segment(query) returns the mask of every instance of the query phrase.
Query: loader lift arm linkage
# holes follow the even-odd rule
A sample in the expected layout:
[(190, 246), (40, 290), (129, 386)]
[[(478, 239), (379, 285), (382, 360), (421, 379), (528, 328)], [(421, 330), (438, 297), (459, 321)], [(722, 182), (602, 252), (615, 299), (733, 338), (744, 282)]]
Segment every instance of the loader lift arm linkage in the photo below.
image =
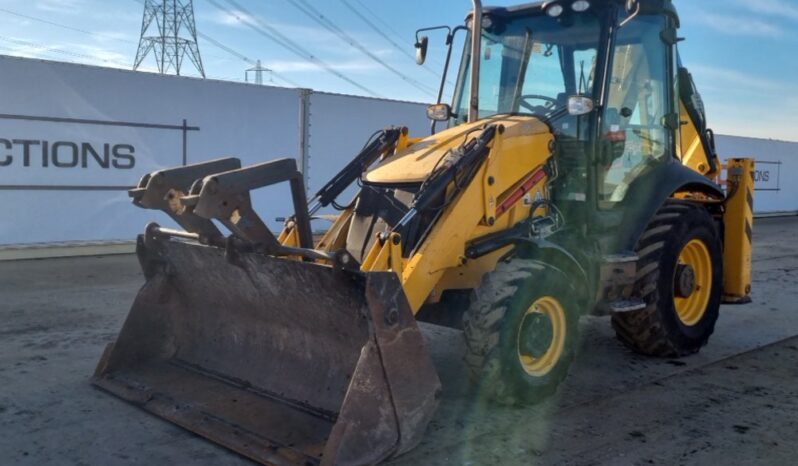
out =
[[(306, 197), (302, 174), (298, 171), (295, 159), (281, 159), (242, 168), (239, 158), (227, 158), (159, 171), (144, 176), (137, 187), (129, 192), (138, 207), (164, 211), (191, 235), (182, 237), (220, 246), (236, 246), (276, 256), (296, 255), (309, 259), (333, 260), (332, 254), (314, 250), (310, 219), (319, 209), (328, 206), (379, 158), (394, 149), (404, 129), (388, 128), (377, 133), (353, 160), (314, 195), (309, 206)], [(298, 248), (281, 244), (252, 207), (250, 191), (286, 181), (290, 183), (294, 214), (287, 220), (288, 229), (297, 234)], [(227, 241), (212, 222), (215, 218), (234, 234)], [(155, 234), (178, 236), (173, 230), (160, 229), (155, 225), (151, 232)]]

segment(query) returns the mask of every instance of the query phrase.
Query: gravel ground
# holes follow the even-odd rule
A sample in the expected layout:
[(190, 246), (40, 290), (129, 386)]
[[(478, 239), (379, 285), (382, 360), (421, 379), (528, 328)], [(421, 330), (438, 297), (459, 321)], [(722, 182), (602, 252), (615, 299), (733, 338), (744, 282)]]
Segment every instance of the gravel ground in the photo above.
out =
[[(444, 399), (422, 445), (394, 462), (398, 465), (475, 464), (793, 464), (798, 453), (798, 339), (798, 316), (794, 315), (798, 298), (798, 244), (792, 242), (798, 229), (798, 218), (759, 220), (755, 235), (754, 305), (723, 307), (714, 339), (699, 355), (680, 360), (649, 359), (630, 353), (614, 339), (608, 318), (582, 319), (583, 350), (558, 394), (543, 405), (525, 410), (500, 408), (480, 402), (479, 390), (469, 386), (461, 360), (463, 345), (458, 331), (429, 326), (423, 328), (444, 386)], [(75, 465), (187, 464), (236, 465), (250, 462), (89, 386), (88, 381), (105, 344), (113, 340), (143, 279), (133, 255), (0, 263), (0, 464)]]

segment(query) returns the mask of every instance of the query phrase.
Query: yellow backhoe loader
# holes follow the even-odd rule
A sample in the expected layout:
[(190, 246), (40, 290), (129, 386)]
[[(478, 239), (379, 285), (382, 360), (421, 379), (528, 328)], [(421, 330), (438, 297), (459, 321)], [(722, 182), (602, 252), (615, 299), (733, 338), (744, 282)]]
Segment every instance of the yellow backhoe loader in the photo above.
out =
[[(403, 127), (389, 127), (375, 134), (343, 170), (310, 199), (293, 158), (243, 168), (234, 157), (147, 174), (131, 195), (137, 206), (165, 211), (182, 229), (171, 229), (149, 224), (136, 247), (146, 280), (116, 341), (105, 350), (92, 382), (107, 391), (257, 461), (268, 464), (375, 464), (406, 452), (419, 442), (441, 396), (440, 383), (416, 321), (463, 327), (467, 350), (464, 363), (494, 401), (514, 405), (534, 404), (553, 392), (566, 374), (578, 343), (578, 319), (585, 314), (610, 315), (619, 340), (635, 350), (652, 356), (677, 357), (697, 352), (713, 333), (721, 302), (747, 303), (750, 291), (753, 161), (729, 159), (723, 187), (720, 164), (699, 95), (677, 52), (679, 18), (671, 0), (559, 0), (484, 10), (477, 0), (464, 25), (447, 31), (447, 70), (457, 33), (466, 36), (452, 103), (429, 106), (433, 135), (416, 139)], [(290, 182), (294, 212), (276, 236), (252, 209), (251, 190), (281, 182)], [(325, 208), (341, 210), (329, 230), (314, 243), (310, 221)], [(429, 40), (418, 36), (417, 60), (423, 64)], [(338, 199), (355, 182), (360, 188), (354, 199)]]

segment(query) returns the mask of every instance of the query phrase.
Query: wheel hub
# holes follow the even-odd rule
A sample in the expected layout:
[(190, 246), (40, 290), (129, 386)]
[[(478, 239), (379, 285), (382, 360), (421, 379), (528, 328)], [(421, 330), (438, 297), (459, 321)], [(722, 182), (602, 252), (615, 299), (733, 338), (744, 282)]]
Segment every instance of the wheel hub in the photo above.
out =
[(689, 297), (696, 291), (696, 276), (694, 268), (688, 264), (678, 264), (676, 271), (675, 290), (676, 296), (683, 298)]
[(544, 313), (537, 311), (526, 316), (522, 325), (520, 347), (522, 353), (537, 358), (542, 357), (551, 346), (554, 336), (554, 328), (551, 319)]
[(524, 371), (529, 375), (535, 377), (542, 377), (549, 373), (559, 362), (565, 348), (565, 343), (568, 331), (565, 310), (559, 300), (550, 296), (544, 296), (535, 301), (527, 310), (520, 323), (516, 337), (517, 350), (519, 361)]
[(712, 258), (708, 246), (700, 239), (691, 239), (683, 248), (678, 258), (673, 278), (673, 294), (674, 306), (680, 320), (685, 326), (693, 326), (699, 323), (703, 317), (709, 304), (712, 293), (713, 269)]

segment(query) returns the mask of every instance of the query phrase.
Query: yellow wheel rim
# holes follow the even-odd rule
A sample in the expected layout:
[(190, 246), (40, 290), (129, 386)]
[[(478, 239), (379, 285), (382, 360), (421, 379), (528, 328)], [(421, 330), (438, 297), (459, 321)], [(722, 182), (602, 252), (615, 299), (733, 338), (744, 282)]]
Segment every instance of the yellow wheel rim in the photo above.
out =
[[(708, 306), (711, 295), (712, 287), (713, 269), (711, 256), (708, 248), (702, 240), (694, 239), (687, 243), (679, 255), (677, 269), (674, 274), (674, 305), (679, 318), (686, 326), (692, 326), (698, 323), (703, 317)], [(680, 283), (681, 275), (686, 268), (690, 268), (691, 284)]]
[[(541, 377), (549, 373), (561, 358), (565, 345), (567, 330), (565, 310), (559, 301), (552, 297), (546, 296), (535, 301), (527, 310), (519, 326), (517, 337), (517, 350), (520, 363), (526, 373), (531, 376)], [(528, 341), (532, 339), (538, 341)]]

